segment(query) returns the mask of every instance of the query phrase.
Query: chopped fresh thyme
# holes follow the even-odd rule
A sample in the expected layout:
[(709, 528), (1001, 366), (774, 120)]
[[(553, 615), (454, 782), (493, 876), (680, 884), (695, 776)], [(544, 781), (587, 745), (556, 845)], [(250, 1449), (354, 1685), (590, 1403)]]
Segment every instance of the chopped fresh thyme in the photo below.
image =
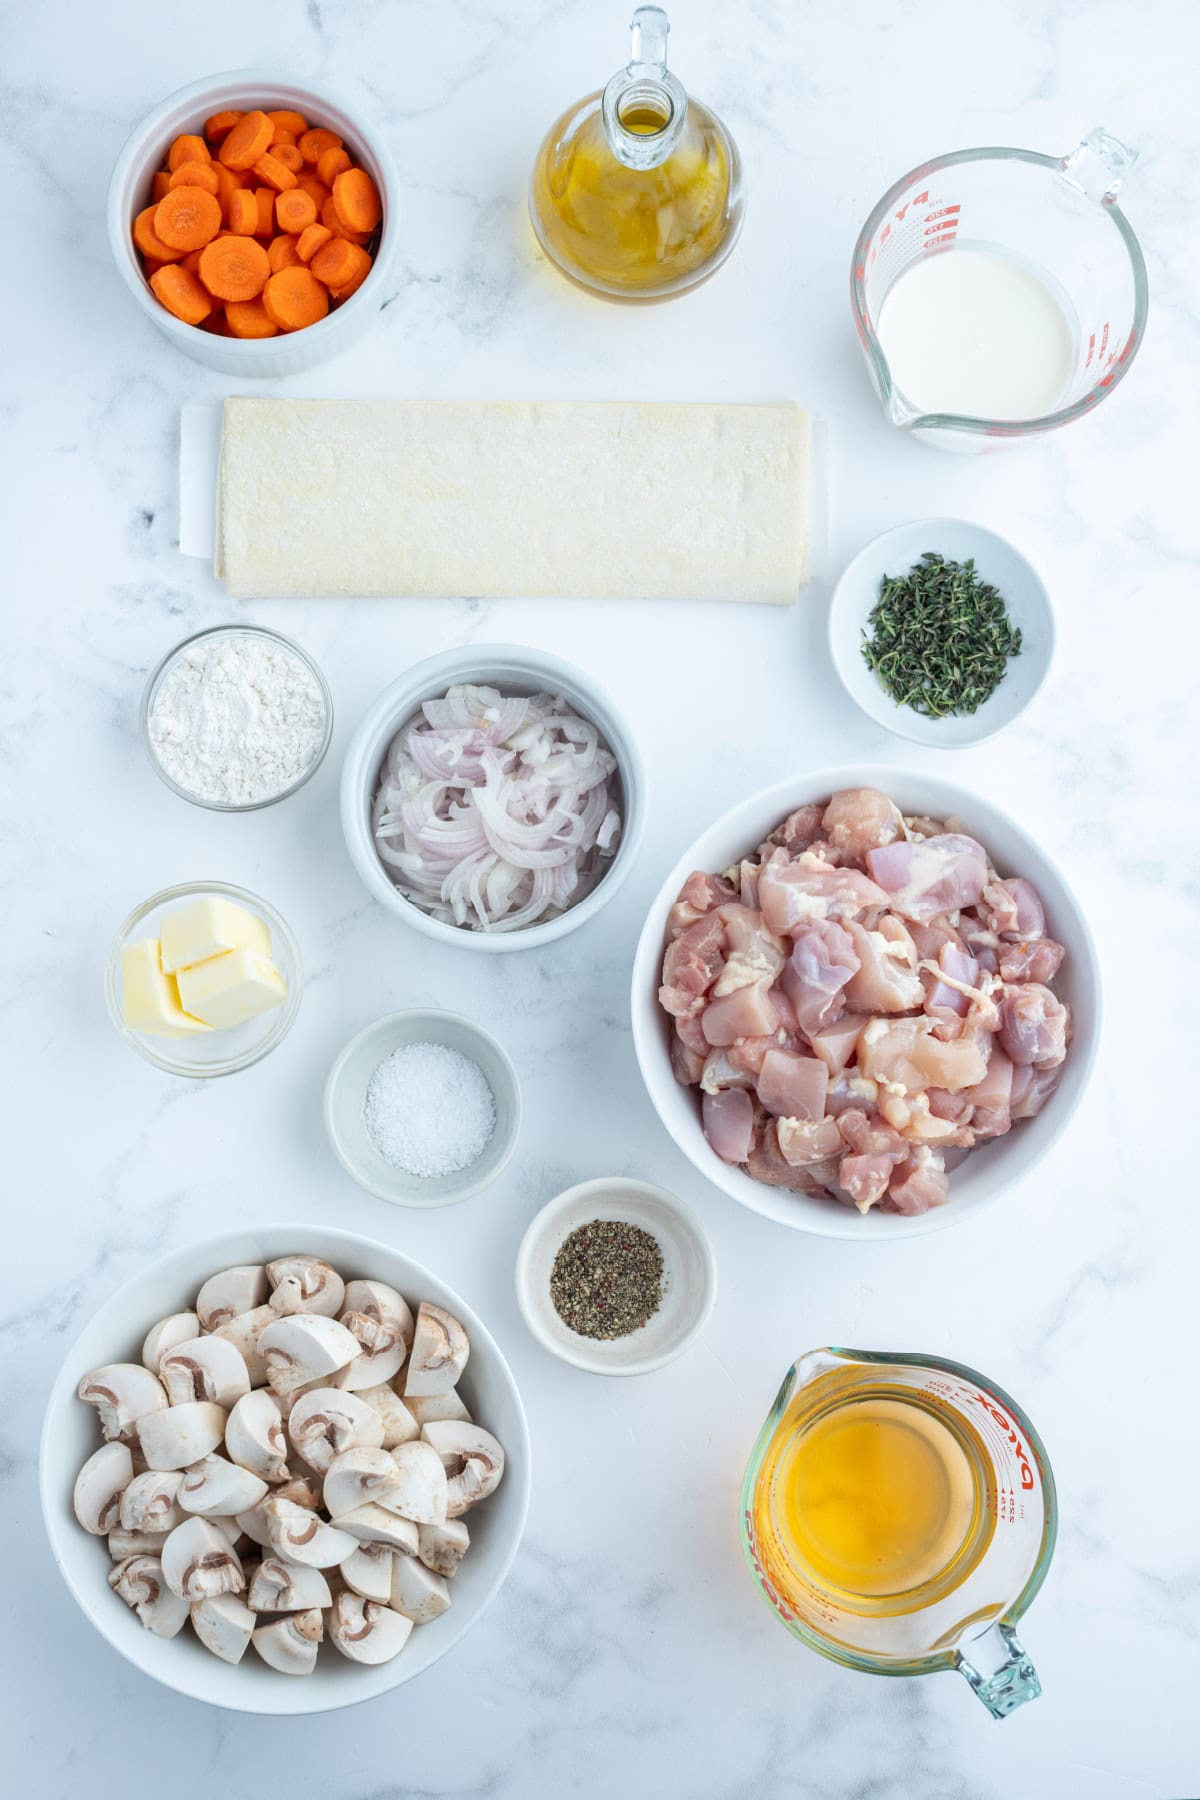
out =
[(932, 718), (975, 712), (994, 692), (1006, 673), (1008, 660), (1021, 652), (1021, 631), (1012, 625), (1002, 594), (977, 576), (973, 558), (958, 564), (928, 550), (905, 576), (884, 576), (863, 637), (862, 654), (888, 694), (898, 703)]

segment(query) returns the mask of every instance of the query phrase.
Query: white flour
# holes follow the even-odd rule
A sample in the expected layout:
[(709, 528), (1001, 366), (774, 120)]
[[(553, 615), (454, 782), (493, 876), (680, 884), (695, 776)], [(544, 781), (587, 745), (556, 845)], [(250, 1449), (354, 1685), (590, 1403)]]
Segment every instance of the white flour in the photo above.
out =
[(147, 727), (151, 745), (166, 774), (179, 786), (203, 801), (242, 806), (263, 802), (287, 789), (311, 766), (321, 747), (325, 729), (324, 698), (310, 670), (298, 657), (268, 637), (235, 633), (200, 638), (176, 657), (159, 684)]

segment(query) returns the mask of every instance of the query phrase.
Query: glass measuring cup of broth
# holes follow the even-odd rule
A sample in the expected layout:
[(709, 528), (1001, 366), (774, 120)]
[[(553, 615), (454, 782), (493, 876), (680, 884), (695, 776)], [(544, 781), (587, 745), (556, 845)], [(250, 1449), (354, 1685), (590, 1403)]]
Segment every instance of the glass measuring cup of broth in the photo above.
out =
[(790, 1368), (752, 1452), (741, 1495), (743, 1549), (751, 1573), (774, 1612), (800, 1641), (842, 1665), (873, 1674), (910, 1676), (957, 1668), (997, 1719), (1041, 1693), (1040, 1682), (1015, 1627), (1042, 1585), (1052, 1556), (1058, 1524), (1053, 1473), (1038, 1435), (1019, 1407), (996, 1386), (962, 1365), (926, 1356), (824, 1348), (805, 1355)]
[(852, 260), (851, 295), (856, 327), (876, 391), (890, 422), (940, 448), (962, 451), (993, 450), (1058, 428), (1093, 410), (1127, 375), (1144, 334), (1149, 301), (1145, 263), (1136, 238), (1115, 199), (1137, 154), (1099, 128), (1061, 159), (1011, 147), (971, 149), (933, 159), (902, 177), (879, 201), (860, 232)]

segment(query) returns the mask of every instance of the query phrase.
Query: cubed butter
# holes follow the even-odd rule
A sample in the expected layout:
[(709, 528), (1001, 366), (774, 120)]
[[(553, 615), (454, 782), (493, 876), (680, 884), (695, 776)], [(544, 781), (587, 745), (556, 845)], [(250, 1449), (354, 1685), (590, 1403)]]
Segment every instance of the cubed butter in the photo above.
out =
[(194, 900), (165, 915), (160, 926), (163, 971), (168, 974), (199, 964), (233, 950), (248, 949), (269, 960), (272, 949), (269, 928), (261, 918), (224, 897), (213, 895)]
[(181, 969), (177, 976), (180, 998), (185, 1010), (214, 1028), (235, 1026), (284, 1003), (287, 996), (287, 985), (269, 958), (253, 949), (237, 948), (194, 966)]
[(162, 970), (160, 944), (157, 938), (148, 938), (124, 946), (121, 956), (122, 1009), (126, 1025), (131, 1029), (167, 1037), (181, 1037), (210, 1030), (210, 1025), (198, 1017), (189, 1015), (181, 1004), (175, 977)]

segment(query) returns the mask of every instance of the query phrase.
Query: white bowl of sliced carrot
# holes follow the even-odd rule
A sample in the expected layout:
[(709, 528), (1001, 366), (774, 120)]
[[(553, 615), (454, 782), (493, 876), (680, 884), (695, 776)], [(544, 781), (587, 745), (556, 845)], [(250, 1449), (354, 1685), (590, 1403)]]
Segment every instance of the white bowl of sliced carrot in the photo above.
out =
[(184, 353), (226, 374), (266, 379), (305, 370), (341, 351), (363, 331), (385, 299), (387, 273), (396, 249), (398, 178), (387, 146), (359, 110), (333, 91), (251, 70), (212, 76), (170, 95), (131, 135), (118, 158), (108, 193), (108, 228), (116, 265), (145, 315)]

